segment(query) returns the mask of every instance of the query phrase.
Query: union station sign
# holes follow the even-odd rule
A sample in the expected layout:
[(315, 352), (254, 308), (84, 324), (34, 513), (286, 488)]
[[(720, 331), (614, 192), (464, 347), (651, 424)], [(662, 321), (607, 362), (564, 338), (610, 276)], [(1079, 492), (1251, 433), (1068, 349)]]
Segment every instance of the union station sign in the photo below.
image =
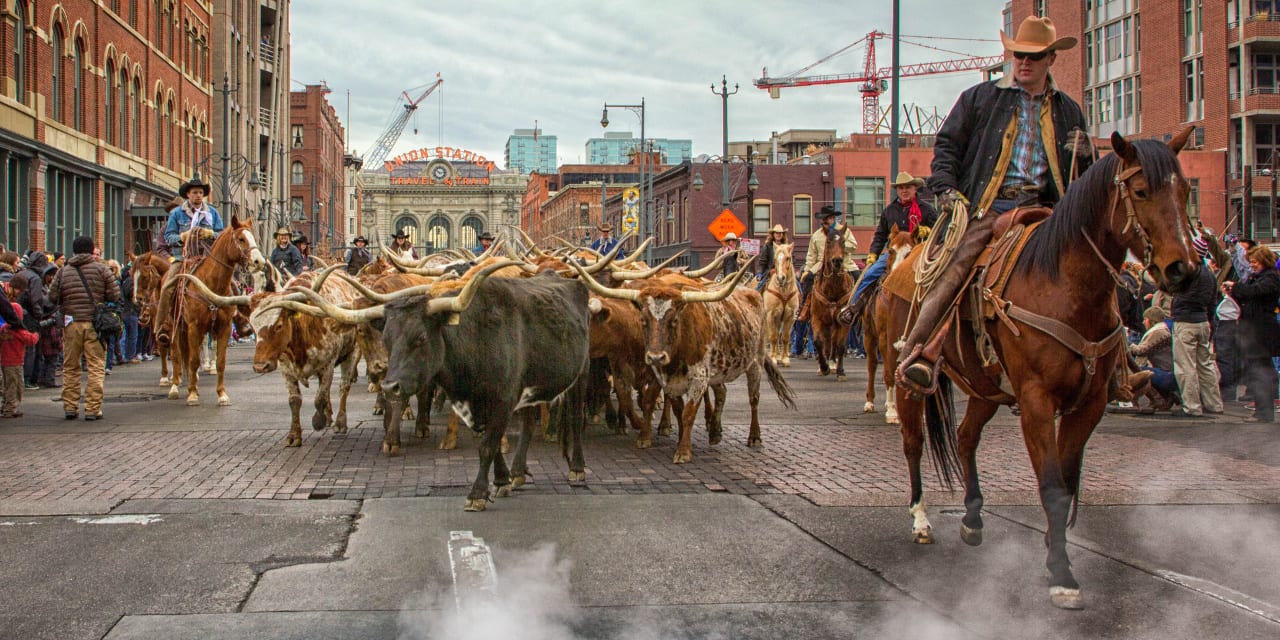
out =
[[(490, 184), (490, 174), (497, 169), (496, 164), (485, 157), (472, 151), (454, 147), (438, 146), (420, 148), (397, 156), (385, 162), (384, 167), (390, 175), (390, 185), (431, 186), (481, 186)], [(414, 171), (414, 165), (426, 164), (425, 169)]]

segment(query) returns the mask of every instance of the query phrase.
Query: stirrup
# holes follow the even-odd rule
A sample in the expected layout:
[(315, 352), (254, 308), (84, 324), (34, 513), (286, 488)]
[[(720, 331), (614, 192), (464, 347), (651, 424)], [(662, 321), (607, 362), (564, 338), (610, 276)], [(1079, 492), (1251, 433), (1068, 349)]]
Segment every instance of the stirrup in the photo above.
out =
[[(899, 365), (895, 372), (895, 380), (917, 395), (931, 395), (937, 391), (938, 383), (938, 371), (942, 361), (941, 355), (936, 363), (929, 363), (921, 358), (922, 345), (917, 345), (911, 352)], [(927, 373), (927, 383), (922, 384), (908, 377), (907, 373), (910, 368), (918, 372), (922, 370)]]

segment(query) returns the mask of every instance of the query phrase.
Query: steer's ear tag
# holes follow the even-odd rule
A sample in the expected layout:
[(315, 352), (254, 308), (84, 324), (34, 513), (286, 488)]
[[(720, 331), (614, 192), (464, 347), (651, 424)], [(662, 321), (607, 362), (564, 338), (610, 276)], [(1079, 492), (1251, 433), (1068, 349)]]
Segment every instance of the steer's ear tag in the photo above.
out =
[(460, 313), (450, 313), (446, 322), (446, 324), (451, 325), (458, 325), (460, 322)]

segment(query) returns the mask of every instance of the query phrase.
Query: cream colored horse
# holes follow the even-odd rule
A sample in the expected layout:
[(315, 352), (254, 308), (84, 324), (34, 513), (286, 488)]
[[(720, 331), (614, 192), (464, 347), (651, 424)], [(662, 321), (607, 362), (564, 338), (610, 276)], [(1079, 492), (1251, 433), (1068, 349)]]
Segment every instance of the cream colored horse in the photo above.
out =
[(773, 273), (766, 282), (763, 300), (765, 317), (764, 322), (769, 348), (769, 355), (775, 364), (784, 367), (790, 367), (790, 352), (789, 343), (799, 301), (799, 291), (792, 256), (794, 244), (788, 243), (775, 245)]

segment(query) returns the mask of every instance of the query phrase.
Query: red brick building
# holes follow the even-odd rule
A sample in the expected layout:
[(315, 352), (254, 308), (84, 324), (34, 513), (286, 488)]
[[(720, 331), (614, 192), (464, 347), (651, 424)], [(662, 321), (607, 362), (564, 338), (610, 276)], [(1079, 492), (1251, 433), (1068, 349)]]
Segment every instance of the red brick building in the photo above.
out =
[(307, 85), (305, 91), (295, 91), (290, 93), (289, 136), (290, 162), (290, 208), (292, 229), (308, 236), (317, 254), (346, 246), (346, 195), (344, 189), (344, 130), (333, 107), (327, 101), (328, 88), (321, 85)]
[(74, 236), (95, 236), (106, 257), (123, 258), (125, 252), (150, 250), (154, 228), (164, 222), (165, 205), (199, 159), (211, 150), (209, 126), (212, 101), (209, 4), (194, 0), (126, 1), (61, 0), (8, 0), (0, 13), (0, 206), (5, 214), (0, 225), (0, 243), (15, 250), (36, 249), (68, 252)]

